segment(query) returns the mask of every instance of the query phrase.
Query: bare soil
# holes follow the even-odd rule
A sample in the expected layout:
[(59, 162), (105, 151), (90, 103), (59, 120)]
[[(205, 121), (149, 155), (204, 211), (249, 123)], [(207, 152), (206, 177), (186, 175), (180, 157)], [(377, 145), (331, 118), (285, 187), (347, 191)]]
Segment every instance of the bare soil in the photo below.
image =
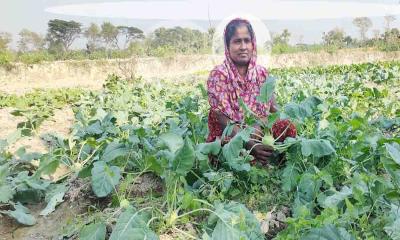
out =
[(46, 207), (45, 203), (25, 206), (30, 209), (31, 214), (35, 217), (37, 221), (35, 225), (31, 226), (24, 226), (18, 223), (13, 219), (7, 216), (1, 217), (0, 215), (0, 240), (12, 240), (16, 239), (21, 240), (47, 240), (62, 239), (63, 230), (69, 227), (76, 222), (76, 218), (81, 215), (86, 213), (87, 208), (91, 203), (89, 195), (91, 194), (90, 185), (87, 181), (77, 179), (70, 183), (70, 188), (64, 196), (64, 202), (57, 206), (55, 211), (46, 216), (39, 216), (40, 212)]
[[(100, 89), (108, 75), (115, 74), (125, 77), (134, 75), (141, 76), (150, 81), (155, 78), (164, 78), (179, 77), (204, 71), (208, 72), (216, 65), (222, 63), (224, 56), (214, 55), (186, 55), (167, 58), (134, 58), (128, 59), (94, 60), (68, 61), (46, 62), (38, 64), (28, 65), (21, 63), (17, 63), (10, 69), (0, 68), (0, 91), (9, 94), (13, 93), (20, 95), (38, 88), (43, 89), (66, 88), (86, 88), (95, 90)], [(269, 56), (262, 55), (258, 57), (258, 63), (269, 68), (304, 67), (322, 65), (352, 64), (357, 63), (381, 61), (388, 61), (400, 59), (400, 52), (383, 52), (370, 49), (345, 49), (333, 53), (325, 52), (303, 52), (288, 54), (284, 54)]]
[(0, 239), (5, 240), (17, 239), (20, 240), (45, 240), (58, 239), (56, 238), (61, 233), (63, 228), (70, 222), (72, 222), (77, 215), (82, 213), (86, 206), (86, 204), (81, 203), (85, 200), (81, 199), (81, 201), (71, 202), (64, 202), (59, 205), (54, 212), (46, 216), (39, 216), (39, 213), (45, 208), (45, 204), (31, 205), (27, 206), (38, 222), (33, 226), (24, 226), (19, 224), (14, 220), (8, 217), (0, 217)]
[[(39, 215), (40, 211), (45, 207), (45, 203), (27, 206), (31, 211), (37, 220), (37, 224), (31, 227), (22, 226), (12, 219), (6, 216), (0, 215), (0, 240), (15, 239), (28, 240), (36, 240), (53, 239), (62, 229), (65, 225), (73, 219), (81, 212), (85, 198), (77, 195), (74, 201), (65, 202), (59, 205), (55, 212), (45, 217)], [(47, 133), (56, 133), (64, 137), (68, 136), (74, 120), (74, 115), (70, 107), (66, 107), (55, 111), (54, 116), (44, 121), (37, 131), (35, 135), (31, 137), (23, 137), (9, 147), (8, 150), (13, 153), (21, 147), (26, 147), (27, 152), (35, 152), (46, 153), (48, 150), (46, 142), (41, 139), (40, 136)], [(17, 130), (18, 123), (25, 121), (25, 117), (14, 116), (10, 113), (15, 109), (9, 108), (4, 108), (0, 110), (0, 139), (3, 139)], [(51, 177), (55, 179), (64, 174), (66, 169), (60, 168)], [(75, 193), (68, 193), (71, 195)]]
[[(13, 153), (21, 147), (25, 147), (28, 152), (35, 152), (44, 153), (48, 151), (46, 142), (42, 140), (40, 136), (44, 134), (51, 133), (56, 133), (61, 136), (68, 137), (70, 130), (74, 120), (74, 113), (70, 107), (66, 107), (64, 108), (55, 110), (54, 115), (42, 123), (34, 136), (28, 137), (24, 137), (20, 139), (9, 147), (8, 150)], [(3, 139), (17, 130), (17, 124), (26, 120), (24, 117), (14, 116), (11, 114), (14, 109), (10, 108), (4, 108), (0, 110), (0, 139)]]

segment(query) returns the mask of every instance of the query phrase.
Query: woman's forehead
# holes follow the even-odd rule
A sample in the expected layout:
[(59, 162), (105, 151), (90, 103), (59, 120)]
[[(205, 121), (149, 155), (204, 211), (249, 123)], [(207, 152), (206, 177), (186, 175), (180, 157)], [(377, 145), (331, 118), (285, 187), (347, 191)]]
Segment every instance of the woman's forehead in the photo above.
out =
[(235, 38), (251, 38), (250, 32), (249, 32), (247, 27), (245, 26), (240, 26), (238, 27), (237, 27), (233, 36), (232, 35), (232, 39)]

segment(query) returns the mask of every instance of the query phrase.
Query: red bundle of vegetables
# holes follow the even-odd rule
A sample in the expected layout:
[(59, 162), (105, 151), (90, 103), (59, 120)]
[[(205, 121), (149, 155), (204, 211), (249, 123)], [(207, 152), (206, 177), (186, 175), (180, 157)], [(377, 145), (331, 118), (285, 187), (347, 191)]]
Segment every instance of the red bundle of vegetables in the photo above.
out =
[(297, 131), (295, 125), (287, 119), (282, 119), (284, 120), (277, 120), (273, 125), (271, 131), (272, 129), (272, 133), (275, 140), (276, 139), (275, 141), (280, 142), (284, 142), (287, 137), (295, 138), (297, 135)]

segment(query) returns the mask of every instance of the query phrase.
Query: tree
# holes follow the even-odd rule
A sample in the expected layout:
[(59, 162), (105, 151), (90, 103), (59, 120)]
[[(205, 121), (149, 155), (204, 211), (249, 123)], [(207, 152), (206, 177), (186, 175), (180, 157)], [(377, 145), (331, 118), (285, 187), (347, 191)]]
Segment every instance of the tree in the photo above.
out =
[(93, 23), (91, 23), (89, 27), (84, 31), (84, 35), (88, 40), (87, 44), (89, 52), (97, 48), (98, 46), (98, 44), (101, 38), (101, 32), (100, 28), (97, 24)]
[(103, 40), (108, 48), (113, 46), (114, 44), (114, 47), (118, 47), (118, 35), (119, 33), (118, 28), (109, 22), (104, 22), (101, 26), (101, 36)]
[(23, 29), (19, 34), (20, 39), (19, 39), (18, 43), (18, 47), (19, 51), (23, 52), (34, 51), (43, 50), (45, 46), (46, 42), (44, 36), (38, 33), (31, 31), (27, 29)]
[(343, 47), (345, 43), (344, 38), (345, 40), (345, 34), (343, 30), (339, 28), (333, 28), (335, 29), (331, 30), (327, 33), (324, 32), (323, 35), (323, 41), (325, 45), (334, 46), (341, 48)]
[(347, 47), (348, 47), (353, 44), (354, 41), (352, 37), (348, 35), (348, 36), (345, 37), (344, 40), (345, 43)]
[(391, 26), (392, 25), (390, 24), (396, 20), (396, 17), (392, 15), (387, 15), (384, 17), (385, 23), (385, 25), (386, 31), (390, 30)]
[(392, 42), (399, 41), (400, 37), (400, 33), (399, 29), (395, 28), (393, 28), (390, 30), (385, 31), (385, 32), (382, 36), (384, 40), (384, 41), (388, 42)]
[(150, 38), (151, 39), (150, 43), (152, 48), (160, 48), (162, 47), (166, 49), (170, 49), (176, 52), (183, 53), (198, 53), (205, 47), (204, 42), (204, 38), (208, 37), (208, 33), (203, 33), (198, 30), (187, 28), (178, 27), (172, 28), (166, 28), (163, 27), (156, 29), (153, 33)]
[(10, 33), (6, 32), (0, 32), (0, 51), (4, 51), (7, 50), (9, 42), (10, 44), (12, 40), (12, 35)]
[(145, 37), (143, 32), (141, 29), (134, 27), (123, 26), (119, 26), (117, 27), (118, 31), (117, 44), (118, 49), (119, 47), (119, 40), (121, 39), (123, 44), (122, 47), (124, 49), (133, 41), (146, 38)]
[(367, 17), (358, 17), (354, 19), (353, 22), (354, 25), (359, 28), (361, 40), (362, 41), (364, 42), (366, 39), (366, 34), (368, 30), (368, 29), (372, 27), (372, 21)]
[(207, 34), (207, 46), (210, 50), (212, 48), (213, 40), (216, 34), (216, 28), (214, 27), (210, 27), (209, 29), (208, 27)]
[(291, 34), (288, 30), (289, 29), (284, 29), (282, 33), (280, 34), (276, 34), (273, 38), (273, 43), (276, 44), (288, 45), (290, 40)]
[(80, 23), (73, 21), (67, 21), (56, 19), (48, 21), (48, 28), (47, 39), (50, 43), (50, 47), (52, 46), (56, 46), (60, 45), (64, 51), (68, 51), (74, 40), (78, 38), (81, 32), (81, 23)]

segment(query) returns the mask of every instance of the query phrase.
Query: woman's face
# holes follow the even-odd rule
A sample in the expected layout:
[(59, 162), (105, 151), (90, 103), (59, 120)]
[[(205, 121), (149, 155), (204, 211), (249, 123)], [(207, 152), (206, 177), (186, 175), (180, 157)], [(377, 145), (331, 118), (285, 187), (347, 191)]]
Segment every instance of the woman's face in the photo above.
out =
[(253, 53), (253, 46), (250, 33), (249, 32), (247, 27), (245, 26), (239, 26), (230, 41), (229, 47), (229, 51), (231, 58), (235, 64), (240, 66), (244, 66), (248, 65)]

